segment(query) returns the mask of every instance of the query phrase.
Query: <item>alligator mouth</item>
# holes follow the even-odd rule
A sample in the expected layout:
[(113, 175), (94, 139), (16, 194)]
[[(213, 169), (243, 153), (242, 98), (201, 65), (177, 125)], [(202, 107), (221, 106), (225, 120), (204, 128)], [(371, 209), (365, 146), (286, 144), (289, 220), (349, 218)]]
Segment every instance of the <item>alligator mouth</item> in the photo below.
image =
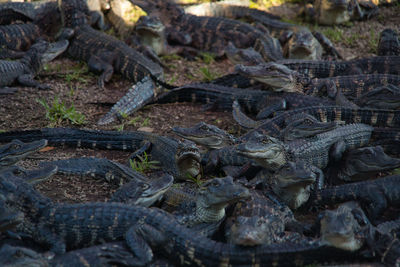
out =
[(30, 170), (26, 172), (26, 176), (24, 178), (28, 183), (35, 184), (46, 180), (58, 172), (58, 166), (54, 165), (50, 165), (40, 169), (34, 170)]
[(44, 54), (42, 55), (41, 59), (42, 63), (46, 63), (51, 61), (59, 55), (61, 54), (68, 48), (69, 42), (68, 40), (62, 40), (54, 43), (50, 43)]
[[(19, 142), (20, 148), (18, 148), (13, 151), (9, 152), (11, 154), (2, 156), (0, 151), (0, 166), (8, 166), (31, 154), (36, 152), (41, 149), (47, 146), (48, 141), (44, 139), (36, 141), (29, 143), (27, 143)], [(9, 146), (9, 148), (12, 148), (10, 147), (16, 143), (13, 143), (15, 140), (14, 141), (4, 146)]]
[(200, 155), (196, 153), (185, 153), (180, 156), (178, 161), (177, 162), (178, 167), (181, 175), (183, 179), (188, 179), (188, 177), (197, 177), (200, 173)]
[(143, 206), (148, 207), (161, 198), (164, 193), (172, 186), (174, 180), (173, 176), (166, 174), (160, 178), (153, 180), (150, 181), (151, 185), (148, 189), (143, 192), (141, 196), (135, 203), (135, 205), (139, 205)]

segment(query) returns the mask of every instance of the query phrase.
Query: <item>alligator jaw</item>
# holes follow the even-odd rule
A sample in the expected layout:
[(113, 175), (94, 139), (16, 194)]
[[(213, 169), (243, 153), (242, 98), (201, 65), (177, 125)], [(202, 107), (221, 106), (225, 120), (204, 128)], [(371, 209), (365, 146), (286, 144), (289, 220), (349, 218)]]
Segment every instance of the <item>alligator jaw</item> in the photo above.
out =
[(157, 179), (153, 179), (149, 182), (150, 184), (149, 188), (144, 191), (141, 196), (135, 203), (135, 205), (139, 205), (141, 206), (148, 207), (154, 203), (156, 201), (161, 198), (164, 193), (172, 186), (174, 180), (173, 176), (167, 174)]
[(25, 143), (18, 140), (14, 140), (9, 143), (4, 145), (0, 147), (0, 169), (14, 164), (15, 163), (31, 154), (36, 152), (43, 148), (47, 145), (47, 140), (43, 139), (42, 140), (34, 141), (29, 143)]
[(63, 53), (67, 48), (69, 44), (69, 41), (67, 40), (62, 40), (54, 43), (50, 43), (48, 47), (42, 56), (41, 59), (42, 64), (46, 63), (51, 61), (59, 55)]

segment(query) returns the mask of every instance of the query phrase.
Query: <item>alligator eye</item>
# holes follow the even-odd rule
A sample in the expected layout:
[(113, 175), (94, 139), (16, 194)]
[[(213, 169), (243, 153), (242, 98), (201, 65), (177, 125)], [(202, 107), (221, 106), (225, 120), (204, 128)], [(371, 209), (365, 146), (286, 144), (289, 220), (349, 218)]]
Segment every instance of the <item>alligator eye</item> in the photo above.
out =
[(142, 189), (145, 190), (149, 188), (150, 186), (147, 184), (142, 184)]
[(11, 144), (10, 148), (13, 149), (19, 149), (21, 146), (22, 145), (16, 144)]
[(18, 169), (14, 169), (12, 173), (15, 175), (19, 175), (23, 173), (22, 172), (21, 170), (17, 168)]

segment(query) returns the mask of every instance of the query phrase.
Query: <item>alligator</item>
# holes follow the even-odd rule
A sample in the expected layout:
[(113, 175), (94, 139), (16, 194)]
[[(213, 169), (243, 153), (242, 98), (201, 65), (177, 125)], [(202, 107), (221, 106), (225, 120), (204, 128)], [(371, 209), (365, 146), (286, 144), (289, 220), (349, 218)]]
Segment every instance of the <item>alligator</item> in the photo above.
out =
[(64, 40), (54, 43), (48, 43), (44, 41), (39, 41), (31, 46), (30, 50), (20, 59), (15, 61), (0, 60), (0, 71), (1, 75), (0, 82), (0, 94), (4, 93), (6, 94), (15, 92), (15, 88), (5, 87), (17, 82), (24, 86), (35, 87), (41, 89), (48, 89), (51, 87), (46, 84), (42, 84), (32, 78), (42, 69), (44, 64), (52, 60), (66, 50), (69, 42)]
[(200, 156), (198, 149), (193, 143), (185, 142), (179, 142), (174, 139), (150, 133), (142, 132), (126, 132), (93, 130), (84, 130), (69, 128), (45, 128), (36, 130), (14, 131), (0, 133), (0, 142), (7, 142), (17, 138), (23, 141), (31, 141), (41, 139), (47, 139), (50, 145), (65, 145), (75, 147), (91, 148), (120, 150), (142, 152), (146, 150), (150, 150), (149, 154), (153, 160), (160, 162), (163, 170), (172, 174), (174, 178), (186, 180), (188, 176), (195, 177), (199, 174)]
[(392, 29), (388, 28), (383, 30), (380, 34), (379, 39), (377, 50), (377, 55), (380, 56), (400, 56), (400, 40), (398, 35), (396, 31)]
[(288, 242), (279, 244), (258, 246), (245, 248), (215, 241), (199, 235), (193, 235), (193, 231), (183, 226), (179, 225), (172, 215), (155, 208), (150, 209), (138, 206), (129, 206), (117, 203), (56, 204), (33, 189), (30, 185), (19, 179), (8, 180), (0, 178), (1, 195), (12, 201), (7, 201), (7, 209), (24, 212), (24, 222), (17, 226), (17, 233), (28, 235), (37, 242), (48, 248), (57, 255), (64, 254), (66, 250), (84, 247), (104, 241), (108, 242), (120, 240), (124, 240), (136, 259), (135, 264), (144, 266), (153, 259), (153, 250), (157, 247), (157, 251), (172, 261), (182, 266), (213, 266), (223, 264), (238, 266), (261, 264), (265, 266), (288, 266), (308, 264), (319, 262), (337, 261), (341, 262), (345, 259), (352, 261), (359, 259), (361, 255), (332, 247), (328, 245), (322, 245), (318, 240), (299, 245)]
[(8, 59), (6, 58), (15, 59), (21, 58), (25, 55), (25, 51), (29, 49), (34, 42), (43, 34), (40, 29), (37, 25), (30, 23), (24, 24), (0, 25), (0, 44), (1, 52), (0, 59)]
[(143, 182), (141, 181), (133, 180), (121, 186), (110, 198), (109, 202), (119, 202), (126, 203), (132, 205), (138, 205), (148, 207), (154, 204), (154, 203), (162, 198), (164, 193), (172, 186), (174, 180), (172, 176), (168, 174), (166, 174), (160, 177), (147, 179)]
[(347, 124), (349, 125), (340, 126), (330, 131), (321, 133), (306, 139), (298, 139), (284, 143), (273, 137), (262, 135), (255, 135), (249, 140), (238, 145), (237, 148), (239, 154), (246, 156), (254, 160), (262, 166), (273, 171), (279, 169), (289, 161), (295, 161), (302, 160), (309, 164), (321, 169), (326, 168), (330, 160), (336, 160), (340, 159), (344, 151), (353, 148), (361, 147), (367, 144), (370, 139), (373, 127), (363, 124)]
[(227, 218), (225, 229), (225, 236), (228, 243), (244, 246), (253, 246), (257, 245), (279, 243), (287, 240), (294, 242), (294, 238), (299, 237), (298, 232), (296, 236), (283, 236), (285, 229), (290, 231), (290, 225), (299, 224), (292, 212), (287, 206), (265, 196), (255, 190), (251, 190), (251, 199), (236, 204), (231, 216)]
[(328, 0), (315, 0), (312, 5), (306, 5), (304, 11), (309, 19), (322, 25), (330, 25), (343, 24), (348, 22), (354, 20), (368, 19), (377, 14), (379, 9), (378, 8), (374, 1), (366, 0), (336, 0), (332, 1)]
[(366, 147), (350, 150), (344, 153), (342, 160), (331, 166), (326, 170), (327, 174), (327, 180), (337, 183), (338, 179), (345, 181), (356, 181), (361, 179), (364, 180), (371, 178), (379, 172), (383, 171), (392, 170), (400, 167), (400, 159), (391, 157), (385, 153), (381, 146), (374, 147)]
[(374, 89), (360, 96), (356, 99), (354, 99), (354, 103), (358, 105), (363, 107), (367, 106), (372, 108), (387, 109), (400, 109), (400, 87), (390, 84), (386, 86), (381, 86)]
[(42, 182), (46, 180), (56, 173), (57, 173), (57, 166), (45, 166), (39, 169), (29, 170), (26, 169), (22, 167), (16, 166), (14, 165), (0, 171), (0, 175), (4, 177), (9, 177), (7, 178), (12, 179), (14, 177), (19, 177), (17, 178), (23, 179), (27, 182), (33, 184), (33, 185)]
[(239, 140), (247, 140), (254, 135), (261, 134), (268, 135), (274, 137), (278, 137), (281, 135), (281, 131), (285, 126), (286, 121), (295, 115), (302, 114), (307, 114), (315, 117), (318, 121), (325, 122), (358, 123), (362, 123), (377, 127), (400, 127), (400, 111), (392, 110), (387, 110), (364, 108), (359, 108), (355, 109), (336, 106), (332, 106), (312, 107), (301, 108), (290, 111), (287, 111), (263, 123), (257, 128), (240, 137)]
[(275, 194), (280, 201), (287, 205), (292, 209), (296, 209), (303, 205), (309, 199), (312, 188), (319, 188), (323, 186), (324, 182), (324, 176), (321, 170), (309, 165), (309, 164), (302, 160), (298, 160), (294, 162), (288, 162), (279, 169), (272, 173), (267, 169), (263, 169), (256, 174), (254, 181), (259, 181), (271, 191), (270, 195)]
[(322, 95), (326, 94), (330, 97), (333, 98), (337, 96), (339, 92), (350, 99), (357, 98), (366, 93), (380, 86), (385, 86), (389, 84), (396, 86), (400, 85), (400, 75), (382, 74), (367, 74), (340, 76), (325, 78), (315, 78), (311, 79), (307, 76), (296, 71), (291, 70), (287, 66), (271, 62), (263, 65), (253, 66), (249, 66), (237, 65), (235, 69), (242, 75), (246, 75), (250, 78), (255, 79), (270, 86), (277, 91), (298, 92), (313, 95)]
[(116, 265), (121, 266), (135, 266), (135, 257), (123, 242), (112, 242), (86, 248), (70, 251), (62, 255), (55, 256), (48, 253), (39, 253), (29, 248), (25, 247), (5, 244), (1, 247), (0, 252), (1, 257), (0, 262), (1, 266), (33, 266), (40, 267), (55, 266), (59, 267), (70, 266), (80, 267), (89, 266), (112, 266)]
[(334, 48), (332, 43), (321, 33), (314, 34), (306, 27), (293, 24), (281, 21), (280, 19), (264, 11), (222, 2), (217, 2), (213, 3), (205, 3), (187, 8), (185, 8), (185, 12), (200, 16), (225, 17), (235, 19), (245, 19), (250, 23), (257, 23), (259, 27), (266, 27), (273, 37), (278, 38), (282, 45), (285, 58), (291, 58), (316, 60), (321, 59), (323, 50), (322, 46), (324, 46), (325, 50), (336, 57), (342, 58), (338, 51)]
[(43, 148), (47, 145), (47, 140), (42, 139), (28, 143), (25, 143), (19, 140), (15, 139), (8, 143), (0, 146), (0, 171), (12, 165)]
[(125, 78), (135, 82), (142, 80), (144, 77), (149, 76), (158, 83), (165, 85), (162, 81), (163, 71), (161, 67), (145, 57), (123, 42), (109, 35), (94, 29), (87, 23), (84, 12), (87, 7), (85, 3), (81, 0), (64, 0), (61, 4), (61, 11), (64, 23), (64, 30), (60, 37), (63, 39), (69, 39), (70, 43), (68, 50), (68, 54), (73, 58), (79, 60), (83, 60), (88, 63), (89, 70), (100, 73), (101, 74), (98, 80), (98, 86), (104, 89), (104, 83), (109, 81), (113, 75), (114, 71), (120, 74)]
[(275, 61), (283, 58), (281, 47), (278, 40), (270, 36), (267, 32), (259, 30), (247, 23), (225, 18), (217, 17), (197, 16), (185, 13), (183, 9), (171, 1), (154, 0), (150, 1), (136, 0), (130, 0), (133, 4), (137, 5), (147, 12), (151, 16), (158, 16), (164, 25), (166, 25), (168, 33), (168, 42), (183, 45), (190, 46), (198, 50), (211, 52), (219, 56), (224, 55), (224, 50), (230, 40), (236, 47), (243, 48), (252, 47), (261, 54), (265, 61)]
[(321, 205), (342, 202), (355, 200), (358, 201), (365, 210), (370, 220), (374, 223), (380, 220), (379, 215), (390, 205), (395, 207), (399, 205), (399, 188), (400, 176), (396, 175), (392, 175), (377, 179), (348, 184), (341, 185), (323, 189), (316, 192), (315, 198), (311, 199), (312, 205)]
[(185, 225), (197, 232), (209, 237), (213, 235), (219, 227), (222, 222), (225, 218), (225, 210), (227, 206), (250, 197), (248, 189), (240, 185), (233, 182), (233, 178), (229, 176), (222, 178), (217, 178), (211, 179), (203, 183), (198, 190), (192, 201), (188, 199), (184, 202), (194, 202), (192, 206), (191, 203), (185, 203), (184, 207), (189, 207), (188, 209), (178, 210), (173, 213), (177, 217), (177, 221), (181, 224)]

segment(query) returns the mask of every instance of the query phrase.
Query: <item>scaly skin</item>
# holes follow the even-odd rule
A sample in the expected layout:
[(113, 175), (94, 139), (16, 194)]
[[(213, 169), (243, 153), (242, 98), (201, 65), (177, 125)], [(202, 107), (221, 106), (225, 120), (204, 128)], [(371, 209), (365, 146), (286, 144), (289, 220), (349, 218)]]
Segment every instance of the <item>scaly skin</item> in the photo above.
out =
[(35, 87), (42, 89), (48, 89), (49, 85), (42, 84), (32, 79), (42, 68), (44, 64), (52, 60), (67, 49), (68, 41), (63, 40), (56, 43), (48, 43), (44, 41), (40, 41), (33, 45), (27, 53), (20, 60), (12, 61), (0, 60), (0, 88), (6, 86), (10, 85), (17, 81), (21, 84), (26, 86)]
[(194, 48), (199, 50), (212, 52), (218, 55), (223, 55), (224, 49), (230, 40), (236, 47), (243, 48), (252, 47), (263, 56), (266, 61), (283, 59), (282, 53), (279, 41), (272, 37), (246, 23), (241, 22), (225, 18), (217, 17), (208, 17), (196, 16), (189, 14), (185, 14), (183, 10), (171, 1), (164, 1), (158, 0), (152, 1), (132, 0), (131, 2), (138, 5), (149, 14), (158, 16), (165, 25), (174, 30), (169, 36), (176, 35), (168, 39), (175, 39), (175, 41), (180, 41), (184, 45), (189, 45)]
[(162, 82), (163, 71), (161, 67), (145, 57), (123, 42), (109, 35), (94, 29), (86, 23), (84, 11), (79, 8), (85, 7), (85, 3), (78, 0), (64, 0), (61, 5), (61, 9), (64, 20), (64, 26), (73, 30), (71, 36), (64, 36), (70, 39), (70, 44), (68, 50), (68, 54), (72, 57), (79, 60), (83, 60), (87, 62), (90, 70), (101, 72), (98, 82), (99, 87), (104, 87), (104, 83), (109, 81), (114, 71), (120, 74), (125, 78), (135, 82), (142, 80), (144, 77), (149, 76), (156, 81)]
[(388, 28), (383, 30), (380, 34), (379, 41), (377, 49), (377, 55), (380, 56), (400, 56), (400, 40), (398, 35), (396, 31), (392, 29)]
[(271, 137), (260, 135), (248, 141), (237, 146), (239, 154), (249, 157), (256, 161), (261, 165), (266, 168), (274, 170), (280, 168), (289, 161), (294, 161), (303, 160), (309, 164), (321, 169), (325, 168), (328, 164), (330, 157), (340, 158), (344, 151), (353, 148), (361, 147), (368, 143), (370, 139), (373, 127), (363, 124), (350, 124), (343, 126), (339, 126), (333, 130), (315, 135), (315, 136), (305, 139), (298, 139), (285, 143)]
[(355, 260), (357, 255), (351, 255), (345, 251), (327, 246), (321, 246), (318, 241), (299, 245), (284, 243), (277, 245), (263, 245), (250, 248), (246, 248), (220, 243), (198, 235), (193, 235), (192, 230), (179, 225), (172, 216), (158, 209), (151, 209), (135, 206), (128, 206), (116, 203), (89, 203), (73, 205), (67, 204), (55, 204), (35, 191), (32, 187), (17, 179), (8, 182), (0, 178), (0, 183), (9, 185), (0, 187), (3, 196), (17, 200), (8, 202), (8, 207), (25, 213), (24, 222), (18, 227), (18, 231), (31, 235), (36, 242), (49, 246), (52, 251), (58, 254), (64, 254), (66, 249), (85, 246), (97, 243), (102, 240), (108, 241), (121, 240), (125, 239), (134, 256), (138, 265), (147, 265), (153, 258), (152, 248), (158, 247), (158, 251), (174, 262), (182, 266), (213, 266), (225, 263), (235, 266), (253, 266), (260, 263), (264, 266), (272, 266), (278, 264), (282, 266), (288, 266), (308, 264), (314, 262), (349, 259)]
[(373, 180), (347, 184), (323, 189), (317, 192), (317, 196), (313, 201), (314, 204), (320, 205), (355, 200), (360, 202), (360, 203), (366, 211), (370, 219), (375, 222), (379, 219), (379, 215), (390, 205), (395, 207), (400, 205), (400, 195), (399, 190), (400, 176), (395, 175)]
[(147, 153), (152, 156), (152, 160), (158, 161), (166, 172), (170, 173), (177, 179), (187, 180), (187, 174), (195, 178), (200, 172), (199, 167), (200, 155), (197, 147), (192, 143), (187, 143), (179, 142), (174, 139), (150, 133), (142, 132), (125, 132), (109, 131), (81, 130), (69, 128), (45, 128), (40, 130), (33, 130), (9, 132), (3, 134), (0, 138), (0, 142), (6, 142), (16, 138), (27, 141), (42, 139), (47, 139), (51, 145), (66, 145), (74, 147), (79, 147), (120, 150), (131, 151), (135, 151), (143, 147), (144, 143), (151, 143), (151, 152)]

